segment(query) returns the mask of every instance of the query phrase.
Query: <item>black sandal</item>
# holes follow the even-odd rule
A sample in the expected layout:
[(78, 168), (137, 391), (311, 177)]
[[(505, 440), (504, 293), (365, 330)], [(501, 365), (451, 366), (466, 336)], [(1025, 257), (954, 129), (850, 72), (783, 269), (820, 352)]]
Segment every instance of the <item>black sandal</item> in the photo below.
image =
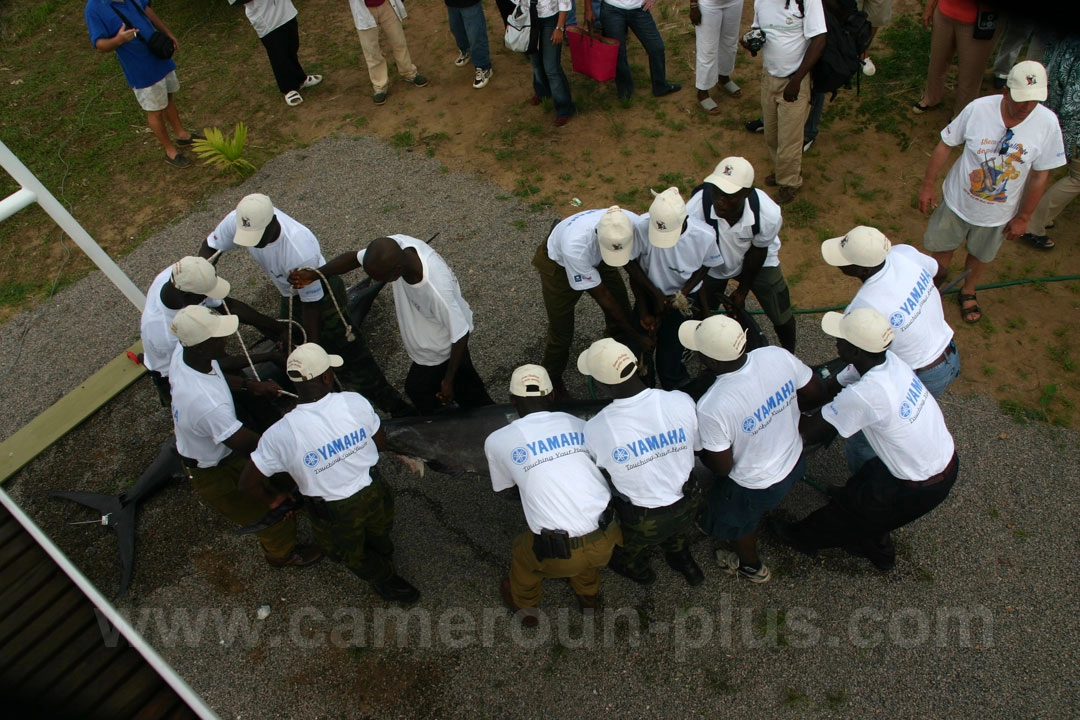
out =
[(1048, 236), (1031, 233), (1026, 233), (1019, 238), (1036, 249), (1045, 250), (1052, 250), (1055, 246), (1055, 242), (1050, 238)]
[[(958, 297), (962, 319), (965, 323), (974, 324), (981, 320), (981, 310), (977, 302), (977, 296), (973, 293), (971, 294), (959, 293)], [(974, 306), (965, 307), (964, 302), (975, 302)], [(976, 315), (975, 319), (968, 319), (972, 315)]]

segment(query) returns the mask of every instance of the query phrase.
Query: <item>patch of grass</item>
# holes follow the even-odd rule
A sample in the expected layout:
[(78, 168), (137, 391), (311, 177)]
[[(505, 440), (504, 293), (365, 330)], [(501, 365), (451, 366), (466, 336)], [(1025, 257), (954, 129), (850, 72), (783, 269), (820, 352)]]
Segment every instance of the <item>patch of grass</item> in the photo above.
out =
[(982, 369), (983, 374), (987, 377), (992, 377), (996, 371), (996, 368), (988, 362), (984, 361)]
[(806, 227), (817, 217), (818, 209), (814, 203), (805, 198), (801, 198), (790, 203), (784, 207), (784, 216), (785, 224), (793, 227), (800, 228)]
[(910, 112), (910, 106), (919, 99), (925, 79), (926, 59), (929, 55), (930, 33), (910, 16), (899, 16), (879, 33), (877, 41), (886, 45), (890, 50), (888, 61), (882, 63), (872, 81), (861, 84), (856, 115), (863, 125), (894, 137), (901, 150), (907, 150), (913, 142), (911, 133), (915, 124)]
[(13, 306), (21, 304), (23, 301), (32, 296), (39, 290), (41, 286), (33, 283), (12, 282), (0, 283), (0, 306)]
[(790, 708), (804, 708), (808, 707), (813, 703), (809, 696), (793, 688), (788, 687), (785, 691), (783, 699), (781, 701), (781, 705)]
[(1030, 407), (1017, 400), (1008, 398), (999, 401), (999, 408), (1001, 412), (1008, 416), (1018, 424), (1027, 424), (1031, 422), (1045, 422), (1049, 419), (1044, 411)]
[(1071, 351), (1069, 347), (1063, 343), (1061, 344), (1053, 344), (1047, 343), (1047, 354), (1052, 361), (1059, 364), (1065, 370), (1071, 372), (1076, 371), (1076, 362), (1071, 355)]
[(840, 710), (842, 706), (846, 704), (848, 697), (845, 687), (840, 689), (826, 691), (825, 696), (824, 707), (830, 710), (836, 711)]
[(405, 130), (393, 134), (391, 138), (391, 143), (393, 147), (400, 149), (411, 148), (417, 144), (416, 138), (411, 130)]
[(934, 575), (928, 570), (919, 566), (916, 576), (918, 582), (929, 585), (934, 584)]
[(625, 191), (621, 191), (615, 192), (613, 196), (616, 203), (623, 207), (628, 207), (633, 205), (637, 200), (640, 189), (639, 188), (635, 188)]

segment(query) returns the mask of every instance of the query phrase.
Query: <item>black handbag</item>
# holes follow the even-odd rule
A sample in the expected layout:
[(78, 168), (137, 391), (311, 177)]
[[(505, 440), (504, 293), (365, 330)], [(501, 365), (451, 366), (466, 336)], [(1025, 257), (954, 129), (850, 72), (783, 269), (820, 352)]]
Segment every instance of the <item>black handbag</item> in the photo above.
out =
[[(142, 33), (137, 33), (136, 37), (144, 43), (152, 54), (161, 59), (168, 59), (172, 57), (175, 51), (175, 46), (172, 39), (166, 34), (155, 29), (148, 39), (144, 37)], [(119, 16), (128, 27), (137, 29), (137, 27), (113, 6), (114, 12)], [(134, 6), (153, 28), (152, 23), (139, 6), (137, 2), (132, 2)]]

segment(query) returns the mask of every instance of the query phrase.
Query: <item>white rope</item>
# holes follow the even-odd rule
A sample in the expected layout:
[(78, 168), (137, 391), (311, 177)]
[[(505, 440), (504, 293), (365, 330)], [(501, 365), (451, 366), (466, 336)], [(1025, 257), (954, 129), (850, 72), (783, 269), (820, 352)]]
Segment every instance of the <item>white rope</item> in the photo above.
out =
[[(245, 342), (240, 331), (238, 326), (236, 333), (237, 338), (249, 366), (255, 378), (256, 382), (262, 382), (261, 377), (258, 372)], [(298, 399), (298, 395), (279, 388), (278, 395), (286, 395)], [(222, 305), (228, 314), (232, 314), (228, 307), (226, 300), (222, 298)]]

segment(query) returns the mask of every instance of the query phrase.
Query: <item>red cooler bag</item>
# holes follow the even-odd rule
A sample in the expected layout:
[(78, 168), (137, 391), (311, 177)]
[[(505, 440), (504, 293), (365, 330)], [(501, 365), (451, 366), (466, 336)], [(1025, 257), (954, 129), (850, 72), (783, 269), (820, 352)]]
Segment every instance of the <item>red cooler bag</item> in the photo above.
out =
[(569, 45), (573, 71), (580, 73), (600, 82), (612, 80), (615, 76), (619, 44), (617, 40), (589, 33), (586, 29), (579, 26), (567, 26), (566, 31), (566, 39)]

